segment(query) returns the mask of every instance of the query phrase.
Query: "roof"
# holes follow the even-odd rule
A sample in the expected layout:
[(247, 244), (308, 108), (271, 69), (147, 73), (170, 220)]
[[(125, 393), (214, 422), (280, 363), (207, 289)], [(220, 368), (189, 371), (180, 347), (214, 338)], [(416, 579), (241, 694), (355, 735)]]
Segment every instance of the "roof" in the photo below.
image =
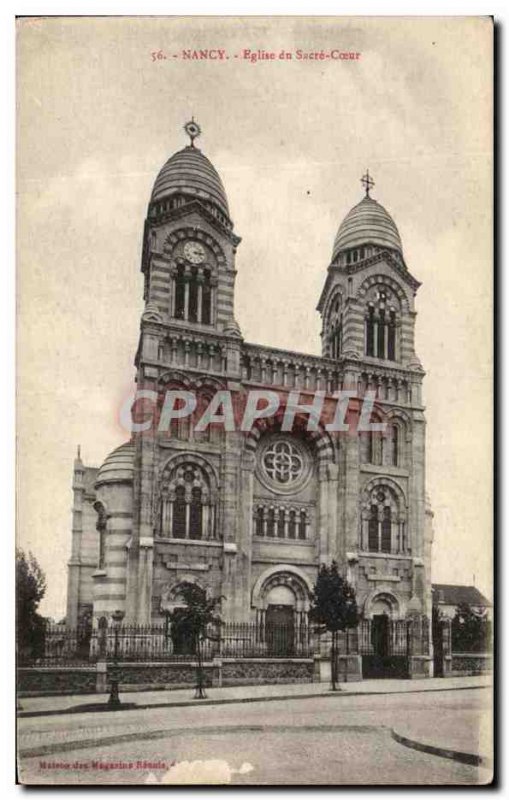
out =
[(335, 239), (333, 251), (333, 261), (341, 250), (353, 248), (366, 244), (373, 244), (398, 251), (402, 254), (402, 242), (396, 224), (384, 207), (371, 197), (365, 196), (362, 201), (352, 208), (343, 220), (339, 228)]
[(95, 484), (96, 487), (105, 483), (120, 483), (128, 481), (132, 481), (134, 470), (134, 464), (135, 448), (133, 443), (127, 442), (113, 450), (106, 458), (98, 471)]
[(491, 607), (492, 603), (474, 586), (453, 585), (445, 584), (432, 584), (432, 590), (434, 594), (434, 598), (439, 604), (457, 606), (460, 604), (467, 604), (473, 606), (480, 606)]
[(183, 194), (214, 203), (229, 218), (229, 209), (225, 189), (218, 173), (207, 157), (195, 146), (189, 145), (171, 156), (161, 169), (155, 181), (151, 197), (151, 204), (175, 194)]

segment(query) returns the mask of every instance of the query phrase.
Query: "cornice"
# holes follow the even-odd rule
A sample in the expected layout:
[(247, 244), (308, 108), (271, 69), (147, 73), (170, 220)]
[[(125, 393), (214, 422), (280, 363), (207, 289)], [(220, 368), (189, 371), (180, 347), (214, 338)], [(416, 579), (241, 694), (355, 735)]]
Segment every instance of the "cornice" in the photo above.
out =
[(411, 287), (415, 293), (422, 284), (409, 271), (405, 266), (401, 265), (397, 259), (391, 254), (390, 250), (383, 250), (354, 264), (340, 266), (334, 263), (330, 263), (327, 269), (327, 277), (317, 305), (317, 310), (321, 311), (325, 295), (334, 274), (339, 274), (347, 277), (362, 271), (383, 261), (396, 270), (399, 276)]
[(235, 234), (211, 213), (199, 200), (195, 199), (178, 208), (166, 212), (156, 217), (147, 216), (146, 223), (153, 228), (158, 228), (164, 226), (170, 221), (181, 219), (194, 212), (200, 215), (219, 232), (232, 242), (235, 249), (241, 241), (241, 238)]

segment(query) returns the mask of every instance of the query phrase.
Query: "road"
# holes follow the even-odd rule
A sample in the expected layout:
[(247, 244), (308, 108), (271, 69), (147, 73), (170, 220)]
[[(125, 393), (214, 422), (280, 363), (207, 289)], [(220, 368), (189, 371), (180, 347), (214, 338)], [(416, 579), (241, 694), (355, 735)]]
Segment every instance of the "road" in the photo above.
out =
[(244, 704), (151, 709), (23, 718), (18, 721), (18, 755), (20, 779), (26, 783), (107, 784), (160, 782), (179, 783), (189, 782), (263, 785), (316, 784), (484, 784), (491, 779), (491, 771), (408, 748), (392, 739), (391, 728), (408, 735), (414, 729), (420, 741), (439, 737), (441, 744), (460, 731), (471, 752), (479, 752), (477, 737), (481, 718), (490, 710), (491, 694), (486, 688), (455, 691), (365, 696), (334, 696)]

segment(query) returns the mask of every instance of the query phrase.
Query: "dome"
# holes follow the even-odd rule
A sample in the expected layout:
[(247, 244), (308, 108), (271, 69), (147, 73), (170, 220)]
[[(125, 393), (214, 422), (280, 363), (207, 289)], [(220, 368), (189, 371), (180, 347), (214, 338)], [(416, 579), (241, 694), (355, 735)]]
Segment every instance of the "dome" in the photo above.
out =
[(113, 450), (107, 457), (98, 471), (95, 484), (97, 488), (100, 484), (132, 481), (134, 469), (134, 464), (135, 448), (133, 443), (127, 442)]
[(195, 145), (189, 145), (170, 157), (159, 172), (154, 185), (150, 202), (154, 203), (176, 194), (182, 194), (213, 203), (229, 218), (229, 210), (225, 190), (219, 175), (209, 159)]
[(342, 222), (338, 230), (334, 244), (333, 253), (333, 261), (340, 251), (357, 247), (362, 245), (369, 244), (398, 251), (402, 255), (402, 244), (397, 227), (392, 218), (382, 205), (367, 195), (362, 201), (352, 208)]

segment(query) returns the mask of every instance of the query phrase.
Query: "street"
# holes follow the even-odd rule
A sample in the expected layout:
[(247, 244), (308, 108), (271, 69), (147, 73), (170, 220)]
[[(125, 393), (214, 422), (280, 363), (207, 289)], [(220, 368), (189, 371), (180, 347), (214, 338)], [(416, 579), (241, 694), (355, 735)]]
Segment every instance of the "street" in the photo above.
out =
[(424, 741), (439, 743), (466, 752), (490, 755), (485, 742), (478, 742), (484, 716), (490, 712), (491, 690), (484, 688), (462, 690), (356, 696), (341, 695), (241, 704), (142, 709), (21, 718), (18, 723), (18, 756), (20, 781), (27, 783), (107, 784), (122, 783), (164, 783), (301, 784), (471, 784), (490, 782), (491, 770), (408, 748), (393, 739), (391, 730)]

